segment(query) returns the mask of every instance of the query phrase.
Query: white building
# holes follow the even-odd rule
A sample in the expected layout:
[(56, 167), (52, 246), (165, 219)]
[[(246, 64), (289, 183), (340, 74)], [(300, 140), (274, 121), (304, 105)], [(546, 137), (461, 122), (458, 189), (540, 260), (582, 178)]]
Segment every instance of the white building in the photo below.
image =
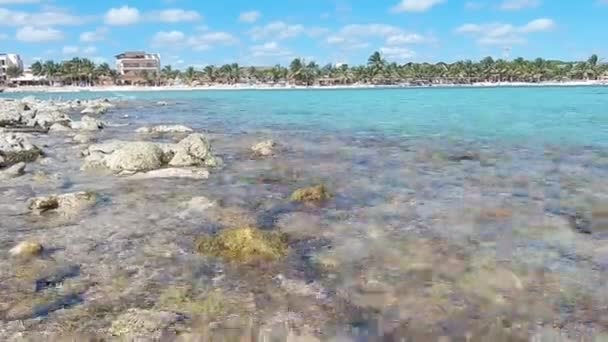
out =
[(151, 54), (138, 51), (132, 52), (125, 52), (116, 56), (116, 67), (119, 74), (124, 75), (137, 74), (143, 71), (159, 74), (161, 66), (160, 55), (158, 54)]
[(0, 81), (4, 82), (8, 79), (7, 74), (7, 70), (12, 67), (17, 67), (21, 71), (25, 70), (24, 69), (23, 63), (21, 58), (18, 54), (14, 54), (0, 53)]

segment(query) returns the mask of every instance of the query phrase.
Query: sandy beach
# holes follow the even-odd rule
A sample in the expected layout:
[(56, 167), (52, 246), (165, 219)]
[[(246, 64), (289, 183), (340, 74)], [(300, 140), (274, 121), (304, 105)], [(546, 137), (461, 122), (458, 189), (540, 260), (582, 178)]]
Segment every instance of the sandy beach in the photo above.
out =
[(131, 92), (154, 91), (160, 92), (173, 91), (236, 90), (279, 90), (302, 89), (337, 90), (338, 89), (363, 89), (386, 88), (481, 88), (504, 87), (569, 87), (592, 86), (608, 86), (608, 81), (598, 81), (591, 80), (587, 81), (549, 82), (540, 82), (536, 83), (526, 82), (484, 82), (469, 84), (436, 84), (425, 86), (407, 85), (409, 84), (397, 85), (381, 85), (361, 84), (330, 86), (309, 86), (258, 84), (238, 84), (232, 85), (220, 84), (196, 86), (179, 85), (169, 86), (69, 86), (24, 86), (4, 89), (5, 93), (37, 92), (48, 93), (77, 92)]

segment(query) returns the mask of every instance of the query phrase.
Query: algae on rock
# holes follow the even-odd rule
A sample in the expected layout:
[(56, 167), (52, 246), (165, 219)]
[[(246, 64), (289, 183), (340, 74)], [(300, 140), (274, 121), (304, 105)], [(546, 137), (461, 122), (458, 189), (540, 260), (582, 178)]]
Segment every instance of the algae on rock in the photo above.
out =
[(286, 234), (279, 232), (265, 232), (253, 227), (242, 227), (240, 228), (233, 228), (224, 230), (215, 236), (199, 238), (197, 242), (197, 249), (199, 253), (223, 258), (232, 261), (242, 263), (249, 263), (259, 261), (274, 261), (279, 259), (286, 255), (288, 250)]
[(324, 184), (303, 188), (298, 189), (291, 195), (290, 200), (296, 202), (312, 202), (323, 201), (331, 198), (331, 195)]

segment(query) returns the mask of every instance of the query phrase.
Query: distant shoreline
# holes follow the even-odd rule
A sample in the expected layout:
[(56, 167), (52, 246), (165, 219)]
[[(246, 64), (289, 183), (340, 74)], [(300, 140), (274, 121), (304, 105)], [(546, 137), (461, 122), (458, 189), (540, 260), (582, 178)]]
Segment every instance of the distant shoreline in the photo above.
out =
[(26, 93), (30, 92), (51, 93), (97, 92), (130, 92), (195, 91), (218, 90), (293, 90), (304, 89), (325, 90), (348, 89), (406, 89), (429, 88), (488, 88), (511, 87), (566, 87), (589, 86), (608, 86), (608, 81), (572, 81), (570, 82), (541, 82), (537, 83), (519, 82), (488, 82), (468, 84), (444, 84), (422, 85), (377, 85), (361, 84), (338, 86), (306, 86), (284, 85), (275, 86), (271, 85), (250, 85), (246, 84), (226, 85), (192, 86), (100, 86), (85, 87), (65, 86), (24, 86), (13, 88), (5, 88), (3, 93)]

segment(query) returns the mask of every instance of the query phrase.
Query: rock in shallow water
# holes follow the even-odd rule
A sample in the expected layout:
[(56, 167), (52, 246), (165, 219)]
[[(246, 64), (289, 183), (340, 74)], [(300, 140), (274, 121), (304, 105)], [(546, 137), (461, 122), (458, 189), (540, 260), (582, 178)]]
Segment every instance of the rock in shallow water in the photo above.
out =
[(201, 179), (209, 179), (209, 171), (205, 169), (192, 169), (170, 168), (165, 168), (151, 171), (143, 173), (139, 173), (131, 176), (130, 179), (142, 179), (165, 178), (178, 178)]
[(297, 190), (291, 195), (290, 200), (296, 202), (317, 202), (326, 200), (332, 197), (324, 185), (311, 186), (313, 187), (302, 188)]
[(90, 131), (97, 131), (104, 128), (106, 126), (105, 125), (102, 121), (92, 118), (88, 116), (83, 116), (80, 121), (72, 122), (71, 124), (71, 128), (75, 130)]
[(4, 170), (0, 170), (0, 180), (4, 180), (18, 177), (24, 174), (25, 170), (26, 164), (22, 162), (20, 162)]
[(173, 148), (174, 152), (174, 156), (168, 164), (172, 166), (204, 166), (215, 167), (221, 165), (221, 159), (213, 155), (210, 143), (204, 135), (199, 133), (190, 134), (190, 135), (182, 140)]
[(142, 127), (136, 130), (137, 133), (144, 134), (153, 134), (158, 133), (156, 134), (171, 133), (190, 133), (194, 131), (190, 128), (182, 125), (157, 125), (159, 126), (146, 127)]
[(114, 171), (126, 171), (133, 172), (148, 171), (157, 169), (163, 166), (163, 151), (160, 147), (153, 143), (145, 142), (132, 142), (126, 144), (104, 158), (105, 165), (110, 169)]
[(95, 204), (98, 196), (92, 192), (77, 192), (75, 193), (71, 193), (32, 198), (29, 202), (29, 209), (35, 213), (40, 214), (53, 210), (59, 211), (65, 213), (76, 213), (81, 210), (85, 209)]
[(29, 241), (23, 241), (12, 248), (9, 252), (12, 256), (17, 257), (34, 257), (40, 255), (43, 251), (43, 247), (40, 243)]
[(249, 263), (261, 261), (274, 261), (279, 259), (286, 255), (288, 250), (287, 241), (287, 236), (283, 233), (262, 231), (256, 228), (250, 227), (225, 229), (215, 236), (209, 237), (203, 237), (197, 240), (197, 249), (199, 253), (212, 256), (223, 258), (227, 260), (242, 263)]
[(20, 134), (0, 133), (0, 156), (2, 160), (0, 160), (0, 167), (6, 167), (21, 162), (30, 162), (35, 161), (38, 157), (42, 155), (42, 151), (36, 146), (31, 143), (25, 135)]
[(277, 150), (278, 144), (273, 140), (267, 140), (258, 143), (252, 146), (251, 149), (255, 156), (266, 157), (266, 156), (270, 156), (276, 153), (276, 148)]

